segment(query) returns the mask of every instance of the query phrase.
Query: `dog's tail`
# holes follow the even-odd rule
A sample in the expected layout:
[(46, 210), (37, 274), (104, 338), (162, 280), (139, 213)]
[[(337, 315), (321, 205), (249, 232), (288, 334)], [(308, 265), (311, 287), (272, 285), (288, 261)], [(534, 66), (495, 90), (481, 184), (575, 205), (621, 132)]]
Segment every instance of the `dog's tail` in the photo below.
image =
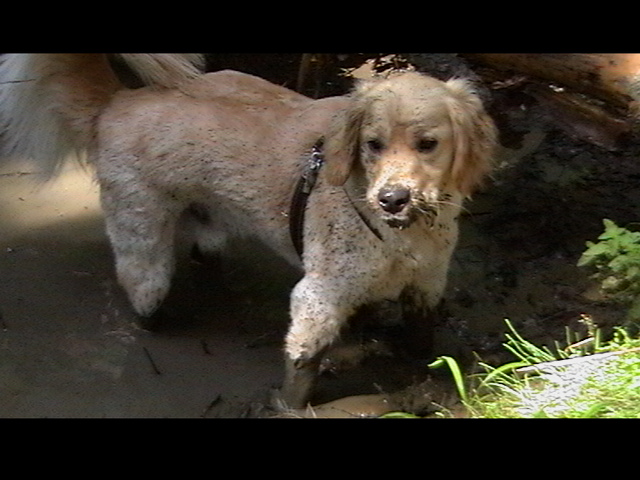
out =
[[(65, 161), (71, 159), (82, 161), (86, 160), (86, 152), (96, 137), (95, 127), (99, 113), (109, 102), (113, 94), (124, 87), (112, 67), (109, 57), (105, 54), (83, 54), (6, 54), (0, 66), (0, 154), (4, 158), (23, 158), (33, 160), (47, 177), (54, 175)], [(119, 56), (144, 83), (161, 88), (177, 88), (183, 82), (200, 74), (203, 62), (201, 56), (196, 54), (120, 54)]]

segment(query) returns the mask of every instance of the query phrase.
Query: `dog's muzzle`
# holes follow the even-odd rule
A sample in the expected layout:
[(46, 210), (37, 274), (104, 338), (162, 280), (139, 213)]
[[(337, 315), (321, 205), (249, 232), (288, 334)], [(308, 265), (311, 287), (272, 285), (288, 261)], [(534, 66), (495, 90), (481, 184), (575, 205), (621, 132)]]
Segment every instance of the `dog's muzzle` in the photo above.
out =
[(431, 225), (437, 215), (437, 211), (436, 207), (415, 197), (408, 188), (401, 186), (383, 187), (378, 193), (377, 199), (379, 207), (382, 209), (382, 219), (391, 227), (400, 229), (409, 227), (419, 216), (424, 218)]

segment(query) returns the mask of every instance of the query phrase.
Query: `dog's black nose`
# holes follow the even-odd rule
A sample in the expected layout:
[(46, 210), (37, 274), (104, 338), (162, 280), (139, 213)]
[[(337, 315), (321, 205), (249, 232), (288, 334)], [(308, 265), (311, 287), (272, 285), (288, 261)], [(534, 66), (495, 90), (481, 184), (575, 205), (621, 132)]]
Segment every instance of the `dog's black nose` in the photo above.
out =
[(411, 193), (407, 188), (401, 187), (396, 187), (392, 188), (387, 188), (381, 189), (378, 195), (378, 201), (383, 210), (391, 214), (395, 214), (401, 211), (409, 202), (411, 198)]

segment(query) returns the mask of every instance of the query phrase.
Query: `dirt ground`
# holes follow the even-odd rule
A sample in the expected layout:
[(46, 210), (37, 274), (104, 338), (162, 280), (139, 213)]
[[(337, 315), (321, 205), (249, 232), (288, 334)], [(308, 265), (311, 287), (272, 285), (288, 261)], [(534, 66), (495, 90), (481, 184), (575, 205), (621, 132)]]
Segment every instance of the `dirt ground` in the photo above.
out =
[[(239, 243), (219, 265), (201, 265), (191, 260), (185, 245), (168, 305), (169, 316), (156, 332), (142, 331), (115, 280), (111, 254), (104, 231), (96, 187), (90, 173), (70, 166), (56, 181), (38, 186), (28, 164), (2, 165), (0, 177), (0, 417), (113, 418), (227, 418), (271, 416), (270, 399), (282, 376), (282, 341), (287, 325), (288, 293), (299, 275), (256, 244)], [(438, 352), (465, 358), (474, 350), (486, 359), (505, 360), (501, 334), (508, 317), (529, 340), (548, 343), (564, 337), (565, 326), (582, 331), (581, 314), (589, 314), (597, 324), (606, 327), (620, 322), (622, 311), (598, 299), (586, 272), (575, 266), (586, 241), (595, 239), (602, 229), (602, 217), (625, 225), (638, 221), (640, 165), (637, 145), (612, 153), (552, 131), (532, 131), (522, 150), (508, 152), (485, 189), (474, 197), (461, 221), (462, 235), (452, 266), (445, 313), (438, 326)], [(454, 399), (442, 375), (430, 377), (425, 366), (389, 356), (383, 345), (370, 340), (354, 351), (374, 352), (356, 368), (342, 369), (330, 363), (321, 377), (315, 403), (338, 401), (318, 410), (318, 416), (360, 416), (397, 407), (423, 414), (438, 404), (452, 407)]]

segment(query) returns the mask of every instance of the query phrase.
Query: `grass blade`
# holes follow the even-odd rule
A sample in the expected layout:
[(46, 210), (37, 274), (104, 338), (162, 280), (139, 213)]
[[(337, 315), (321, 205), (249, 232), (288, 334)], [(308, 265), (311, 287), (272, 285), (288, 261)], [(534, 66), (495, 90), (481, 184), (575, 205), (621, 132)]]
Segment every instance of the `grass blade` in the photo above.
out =
[(451, 372), (455, 382), (456, 387), (458, 391), (460, 397), (465, 404), (468, 400), (464, 383), (463, 375), (460, 369), (458, 364), (454, 358), (447, 356), (439, 356), (435, 361), (428, 365), (429, 368), (438, 368), (446, 364)]

